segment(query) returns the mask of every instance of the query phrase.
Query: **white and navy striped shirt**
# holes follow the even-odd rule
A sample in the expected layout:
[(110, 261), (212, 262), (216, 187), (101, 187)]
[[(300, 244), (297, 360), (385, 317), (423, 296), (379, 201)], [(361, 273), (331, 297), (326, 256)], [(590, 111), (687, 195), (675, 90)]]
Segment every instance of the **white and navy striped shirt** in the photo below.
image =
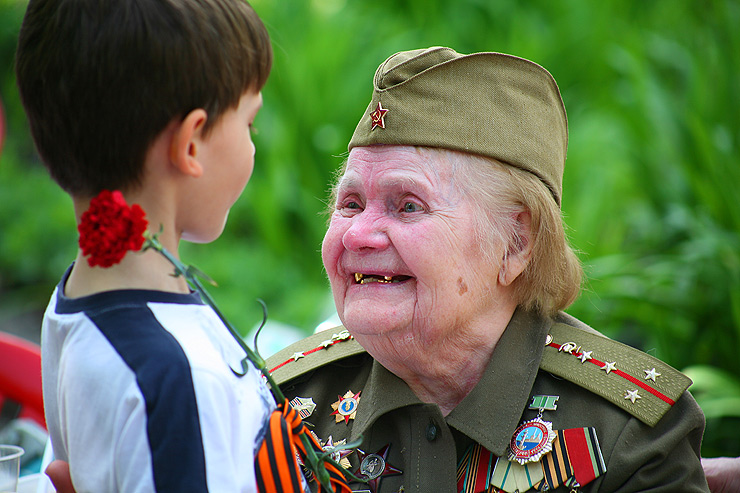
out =
[(210, 307), (204, 304), (198, 295), (139, 290), (111, 291), (74, 299), (64, 297), (63, 290), (69, 270), (53, 294), (44, 317), (42, 332), (42, 371), (47, 424), (56, 458), (69, 461), (73, 481), (78, 492), (255, 492), (254, 455), (265, 433), (265, 426), (274, 403), (258, 371), (252, 365), (246, 376), (240, 378), (232, 370), (240, 371), (244, 353)]

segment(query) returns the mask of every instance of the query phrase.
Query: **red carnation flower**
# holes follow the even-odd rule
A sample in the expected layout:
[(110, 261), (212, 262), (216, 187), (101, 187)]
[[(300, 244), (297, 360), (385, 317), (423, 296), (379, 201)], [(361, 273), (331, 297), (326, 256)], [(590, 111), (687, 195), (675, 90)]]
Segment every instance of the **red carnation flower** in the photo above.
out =
[(100, 194), (91, 200), (89, 209), (83, 213), (78, 229), (79, 233), (79, 245), (84, 256), (89, 256), (87, 263), (91, 266), (109, 267), (120, 262), (128, 251), (139, 251), (142, 247), (145, 240), (143, 235), (148, 225), (143, 209), (137, 204), (129, 207), (120, 191), (113, 191), (103, 190)]

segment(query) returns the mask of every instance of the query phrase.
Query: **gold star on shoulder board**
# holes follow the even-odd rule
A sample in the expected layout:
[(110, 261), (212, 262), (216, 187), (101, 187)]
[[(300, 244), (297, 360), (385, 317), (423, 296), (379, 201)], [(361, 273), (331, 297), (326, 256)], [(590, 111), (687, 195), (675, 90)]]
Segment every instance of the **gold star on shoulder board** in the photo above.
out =
[(611, 371), (616, 370), (616, 361), (614, 362), (605, 362), (601, 369), (605, 371), (608, 375)]

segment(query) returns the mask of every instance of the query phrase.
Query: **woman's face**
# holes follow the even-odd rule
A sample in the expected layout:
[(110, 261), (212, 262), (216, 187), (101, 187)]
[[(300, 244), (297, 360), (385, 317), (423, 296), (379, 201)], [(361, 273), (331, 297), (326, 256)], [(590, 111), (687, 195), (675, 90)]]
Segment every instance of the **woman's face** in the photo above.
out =
[[(446, 338), (462, 336), (467, 325), (484, 322), (496, 305), (496, 288), (500, 261), (487, 263), (475, 235), (476, 214), (480, 213), (471, 200), (455, 183), (450, 163), (434, 154), (405, 146), (373, 146), (355, 148), (350, 152), (346, 171), (339, 181), (336, 205), (322, 246), (322, 257), (330, 282), (338, 313), (344, 324), (360, 342), (374, 336), (390, 336), (416, 339), (418, 343), (437, 342)], [(502, 249), (489, 258), (502, 259)]]

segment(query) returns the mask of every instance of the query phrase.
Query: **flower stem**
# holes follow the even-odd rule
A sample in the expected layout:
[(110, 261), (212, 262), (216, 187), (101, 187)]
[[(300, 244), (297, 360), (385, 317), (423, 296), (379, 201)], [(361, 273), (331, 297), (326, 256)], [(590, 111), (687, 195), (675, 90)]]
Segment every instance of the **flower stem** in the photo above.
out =
[[(163, 255), (175, 268), (175, 276), (182, 276), (194, 291), (198, 292), (201, 297), (214, 311), (236, 341), (245, 352), (247, 356), (242, 362), (242, 371), (247, 372), (247, 358), (263, 374), (267, 381), (275, 401), (279, 404), (289, 405), (284, 395), (267, 368), (265, 360), (261, 357), (257, 351), (251, 349), (217, 306), (214, 299), (208, 292), (192, 269), (184, 264), (164, 247), (155, 235), (145, 233), (146, 241), (142, 250), (153, 249)], [(328, 491), (333, 491), (330, 481), (330, 476), (324, 465), (325, 460), (332, 461), (328, 457), (321, 458), (316, 454), (306, 433), (302, 432), (300, 436), (306, 451), (306, 460), (321, 486)]]

